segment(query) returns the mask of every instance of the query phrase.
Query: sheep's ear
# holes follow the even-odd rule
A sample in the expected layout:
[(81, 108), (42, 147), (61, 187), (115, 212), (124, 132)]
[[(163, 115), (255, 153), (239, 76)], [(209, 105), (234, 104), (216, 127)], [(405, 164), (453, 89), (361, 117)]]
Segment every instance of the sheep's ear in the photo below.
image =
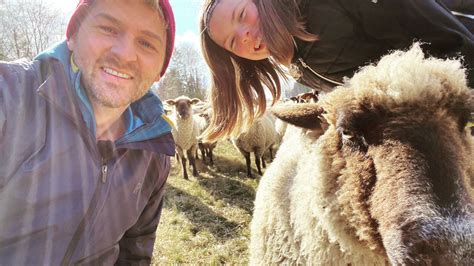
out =
[(200, 102), (201, 102), (201, 100), (197, 98), (193, 98), (191, 101), (191, 104), (196, 104)]
[(318, 99), (317, 95), (312, 92), (308, 92), (310, 93), (305, 93), (300, 96), (300, 98), (307, 102), (312, 102), (310, 101), (317, 102), (318, 100)]
[(299, 127), (312, 130), (323, 129), (321, 120), (322, 116), (321, 115), (324, 111), (320, 106), (314, 103), (301, 103), (299, 104), (288, 104), (280, 105), (276, 106), (271, 109), (272, 113), (278, 118), (286, 122)]
[(169, 99), (165, 101), (168, 105), (175, 105), (176, 103), (173, 99)]

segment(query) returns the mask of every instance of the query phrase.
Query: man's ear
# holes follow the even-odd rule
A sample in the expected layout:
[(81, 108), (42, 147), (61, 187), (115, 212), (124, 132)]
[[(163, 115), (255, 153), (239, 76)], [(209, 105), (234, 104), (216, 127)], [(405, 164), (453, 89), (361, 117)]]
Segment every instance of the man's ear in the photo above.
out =
[(155, 77), (154, 82), (159, 82), (161, 78), (161, 74), (160, 76), (161, 70), (160, 73), (157, 73), (159, 74)]
[[(163, 65), (162, 68), (160, 68), (154, 80), (154, 82), (158, 82), (160, 81), (162, 77), (161, 74), (162, 71)], [(164, 77), (164, 74), (163, 75)]]
[(290, 124), (303, 128), (313, 130), (320, 129), (324, 129), (322, 124), (326, 123), (325, 122), (321, 114), (325, 111), (317, 104), (313, 103), (301, 103), (297, 104), (284, 104), (275, 106), (271, 110), (274, 115), (278, 118)]
[(67, 45), (70, 51), (73, 51), (75, 46), (75, 42), (73, 36), (69, 37), (71, 38), (68, 38), (66, 42), (67, 42)]

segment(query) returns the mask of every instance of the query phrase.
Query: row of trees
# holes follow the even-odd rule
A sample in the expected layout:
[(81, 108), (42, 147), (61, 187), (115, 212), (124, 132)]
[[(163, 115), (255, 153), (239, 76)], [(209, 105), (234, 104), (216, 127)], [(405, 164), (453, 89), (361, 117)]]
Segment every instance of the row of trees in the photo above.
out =
[(154, 87), (154, 91), (159, 95), (161, 99), (169, 99), (177, 97), (181, 95), (185, 95), (191, 98), (198, 98), (206, 101), (209, 83), (209, 74), (207, 66), (204, 61), (197, 45), (191, 42), (178, 42), (175, 48), (171, 62), (166, 74)]
[(48, 47), (53, 43), (60, 40), (64, 36), (65, 28), (65, 21), (63, 16), (59, 11), (43, 0), (0, 0), (0, 60), (12, 60), (20, 58), (31, 58)]

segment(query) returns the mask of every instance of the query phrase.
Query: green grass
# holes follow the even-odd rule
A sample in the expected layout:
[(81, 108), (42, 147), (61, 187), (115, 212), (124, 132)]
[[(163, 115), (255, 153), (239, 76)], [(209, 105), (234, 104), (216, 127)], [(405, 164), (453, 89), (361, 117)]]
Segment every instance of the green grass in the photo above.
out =
[[(190, 177), (189, 181), (183, 179), (180, 163), (173, 159), (172, 169), (168, 180), (164, 206), (160, 223), (158, 227), (153, 256), (152, 265), (175, 264), (204, 264), (209, 265), (232, 264), (248, 264), (248, 244), (250, 235), (249, 226), (253, 209), (253, 203), (258, 180), (246, 178), (245, 158), (227, 141), (221, 141), (214, 151), (214, 166), (210, 167), (198, 160), (199, 177)], [(253, 172), (257, 177), (255, 166), (252, 165)], [(192, 172), (188, 168), (188, 173)]]

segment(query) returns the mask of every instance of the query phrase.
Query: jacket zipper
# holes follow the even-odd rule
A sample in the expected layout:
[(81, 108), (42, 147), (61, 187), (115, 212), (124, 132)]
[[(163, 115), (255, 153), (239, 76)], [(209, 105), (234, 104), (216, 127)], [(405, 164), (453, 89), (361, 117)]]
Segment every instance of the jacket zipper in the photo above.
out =
[(322, 79), (326, 81), (339, 86), (343, 85), (343, 83), (330, 79), (320, 74), (314, 70), (308, 65), (304, 62), (302, 58), (298, 58), (298, 60), (304, 68), (306, 68), (310, 70), (313, 74)]
[(108, 168), (107, 163), (103, 161), (103, 163), (101, 167), (101, 179), (102, 183), (106, 183), (107, 176), (107, 172)]
[(85, 215), (77, 228), (61, 262), (61, 265), (71, 265), (70, 261), (73, 255), (79, 241), (85, 229), (86, 223), (91, 218), (95, 211), (97, 206), (98, 200), (99, 195), (102, 188), (101, 182), (103, 185), (106, 181), (107, 175), (107, 163), (102, 160), (101, 173), (100, 177), (97, 182), (97, 185), (92, 198), (88, 209)]

